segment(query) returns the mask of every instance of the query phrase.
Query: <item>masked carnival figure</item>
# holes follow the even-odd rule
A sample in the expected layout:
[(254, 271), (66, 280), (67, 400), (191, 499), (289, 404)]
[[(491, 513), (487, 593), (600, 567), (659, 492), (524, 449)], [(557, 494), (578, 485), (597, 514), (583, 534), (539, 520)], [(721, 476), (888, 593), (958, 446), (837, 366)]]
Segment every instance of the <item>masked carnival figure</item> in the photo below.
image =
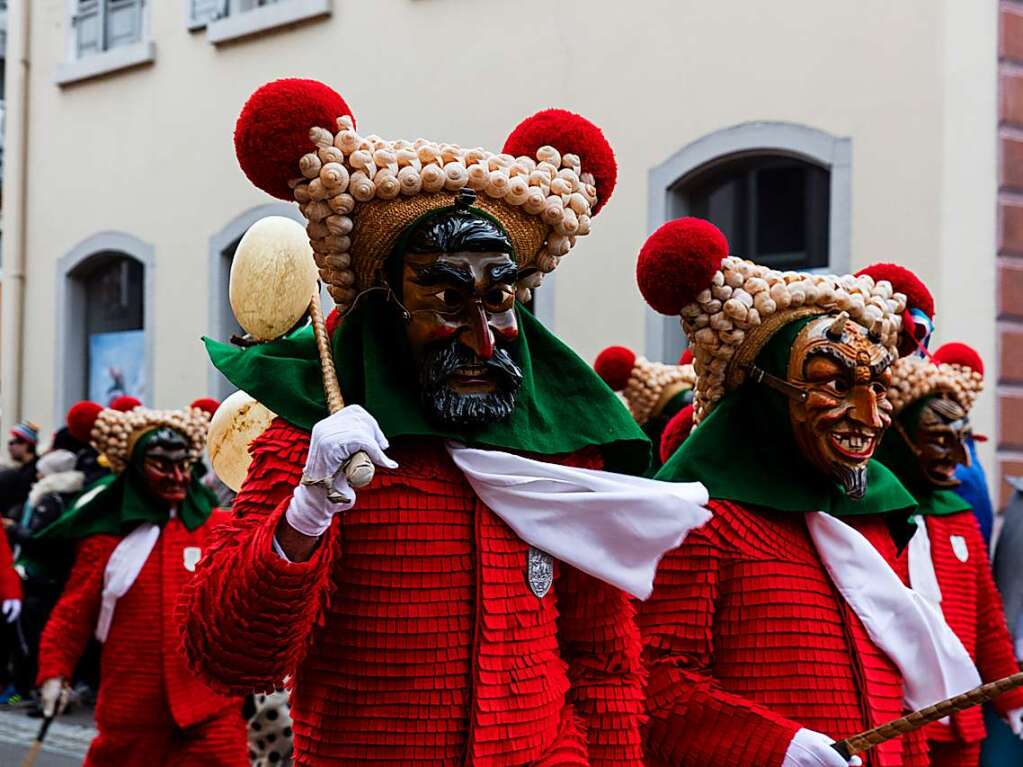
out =
[[(896, 361), (888, 397), (893, 407), (893, 425), (885, 435), (876, 457), (891, 469), (918, 501), (917, 531), (909, 545), (909, 569), (912, 588), (935, 603), (976, 662), (982, 681), (990, 682), (1019, 671), (1001, 599), (994, 584), (986, 546), (970, 506), (955, 491), (957, 466), (970, 463), (964, 442), (970, 437), (969, 412), (983, 385), (983, 364), (977, 352), (965, 344), (954, 343), (941, 346), (930, 359), (909, 356)], [(977, 767), (985, 731), (981, 709), (972, 708), (952, 716), (947, 723), (935, 723), (927, 729), (932, 764), (944, 767)], [(1023, 735), (1023, 690), (1017, 689), (994, 699), (993, 704), (1017, 735)]]
[(655, 447), (653, 469), (659, 468), (663, 462), (659, 446), (668, 423), (692, 402), (696, 374), (692, 362), (692, 352), (687, 348), (676, 365), (653, 362), (623, 346), (611, 346), (603, 350), (594, 361), (594, 369), (609, 387), (619, 393), (633, 417), (650, 439)]
[[(967, 655), (936, 611), (923, 609), (907, 582), (906, 558), (899, 553), (913, 527), (907, 522), (915, 500), (872, 455), (892, 417), (887, 395), (905, 299), (888, 282), (862, 277), (779, 272), (730, 255), (722, 232), (704, 220), (690, 218), (669, 222), (651, 236), (639, 256), (637, 278), (647, 302), (660, 313), (679, 315), (692, 347), (697, 374), (692, 431), (656, 476), (669, 481), (699, 480), (709, 488), (713, 518), (661, 561), (653, 596), (639, 608), (649, 673), (646, 739), (648, 764), (693, 767), (840, 767), (848, 762), (830, 746), (835, 739), (847, 737), (973, 687), (978, 678)], [(927, 759), (921, 734), (891, 740), (862, 755), (867, 765), (925, 765)]]
[(217, 695), (188, 670), (178, 648), (178, 621), (175, 611), (178, 595), (206, 550), (209, 534), (223, 513), (214, 510), (215, 497), (201, 484), (197, 463), (204, 448), (209, 417), (218, 403), (201, 399), (185, 410), (152, 410), (140, 406), (126, 412), (85, 401), (70, 409), (67, 422), (72, 435), (100, 451), (114, 472), (88, 489), (65, 514), (39, 534), (44, 539), (77, 541), (75, 559), (67, 584), (51, 615), (42, 636), (38, 672), (44, 714), (51, 714), (65, 702), (67, 685), (91, 635), (102, 642), (99, 695), (94, 713), (98, 732), (84, 763), (89, 767), (144, 767), (190, 765), (247, 766), (246, 727), (241, 715), (242, 699)]
[[(233, 507), (233, 523), (203, 561), (188, 597), (185, 647), (195, 670), (219, 691), (238, 693), (290, 686), (297, 765), (640, 765), (642, 704), (640, 642), (628, 594), (648, 595), (657, 559), (688, 528), (707, 519), (699, 486), (674, 495), (661, 484), (595, 469), (644, 470), (649, 444), (596, 374), (517, 303), (571, 248), (611, 194), (617, 168), (602, 132), (581, 117), (558, 109), (541, 113), (517, 127), (500, 154), (427, 141), (390, 141), (360, 134), (342, 97), (318, 82), (285, 80), (258, 89), (244, 108), (235, 133), (240, 164), (252, 181), (270, 194), (300, 202), (316, 262), (339, 310), (328, 323), (330, 352), (347, 406), (329, 417), (321, 385), (315, 322), (274, 341), (238, 349), (208, 341), (213, 362), (232, 382), (278, 416), (250, 446), (251, 464)], [(365, 451), (376, 466), (375, 480), (355, 493), (343, 468), (356, 451)]]

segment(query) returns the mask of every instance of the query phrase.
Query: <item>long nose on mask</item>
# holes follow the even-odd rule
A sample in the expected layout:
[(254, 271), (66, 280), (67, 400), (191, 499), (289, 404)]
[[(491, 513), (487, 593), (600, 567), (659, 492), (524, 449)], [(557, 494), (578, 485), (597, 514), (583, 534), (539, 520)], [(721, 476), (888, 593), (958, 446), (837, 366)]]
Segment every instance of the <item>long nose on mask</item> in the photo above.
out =
[(853, 408), (850, 414), (850, 419), (867, 427), (878, 429), (883, 426), (879, 413), (877, 395), (869, 384), (856, 384), (851, 391), (851, 397)]
[(494, 344), (495, 340), (493, 332), (490, 326), (486, 312), (481, 304), (476, 303), (469, 309), (469, 326), (468, 331), (463, 333), (461, 339), (462, 343), (472, 350), (480, 360), (486, 361), (491, 359), (494, 354)]

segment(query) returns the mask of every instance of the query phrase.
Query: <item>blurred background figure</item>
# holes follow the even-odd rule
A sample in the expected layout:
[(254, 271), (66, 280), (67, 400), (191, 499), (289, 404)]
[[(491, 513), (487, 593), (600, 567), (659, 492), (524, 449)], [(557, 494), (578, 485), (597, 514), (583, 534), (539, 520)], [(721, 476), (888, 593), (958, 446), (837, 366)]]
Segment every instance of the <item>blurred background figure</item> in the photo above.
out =
[(0, 474), (0, 511), (6, 519), (19, 513), (32, 485), (36, 479), (37, 446), (39, 438), (39, 427), (30, 421), (16, 423), (9, 431), (8, 453), (13, 466), (5, 469)]
[[(1023, 476), (1006, 478), (1014, 492), (1008, 505), (1003, 512), (1004, 523), (996, 545), (993, 563), (995, 581), (1004, 602), (1009, 629), (1013, 636), (1016, 659), (1023, 662)], [(997, 715), (988, 707), (984, 713), (989, 734), (982, 753), (982, 767), (1001, 767), (1023, 764), (1023, 743), (1017, 740)]]

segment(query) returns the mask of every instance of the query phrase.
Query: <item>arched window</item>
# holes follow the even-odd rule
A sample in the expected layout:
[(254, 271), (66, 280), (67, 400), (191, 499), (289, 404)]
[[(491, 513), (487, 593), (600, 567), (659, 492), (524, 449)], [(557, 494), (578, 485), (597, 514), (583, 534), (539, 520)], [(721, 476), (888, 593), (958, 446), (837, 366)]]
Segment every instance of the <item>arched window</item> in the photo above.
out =
[(58, 315), (59, 330), (57, 375), (58, 381), (56, 411), (59, 420), (72, 402), (87, 398), (105, 404), (120, 394), (129, 394), (147, 402), (152, 402), (151, 347), (149, 340), (151, 304), (150, 291), (152, 248), (127, 234), (102, 233), (81, 243), (61, 260), (59, 268)]
[[(782, 123), (752, 123), (721, 130), (691, 143), (650, 172), (651, 211), (649, 223), (651, 230), (668, 220), (688, 215), (709, 219), (726, 233), (732, 253), (780, 270), (843, 271), (849, 266), (850, 176), (851, 141), (805, 126)], [(676, 319), (648, 313), (646, 353), (650, 358), (674, 362), (686, 342)]]

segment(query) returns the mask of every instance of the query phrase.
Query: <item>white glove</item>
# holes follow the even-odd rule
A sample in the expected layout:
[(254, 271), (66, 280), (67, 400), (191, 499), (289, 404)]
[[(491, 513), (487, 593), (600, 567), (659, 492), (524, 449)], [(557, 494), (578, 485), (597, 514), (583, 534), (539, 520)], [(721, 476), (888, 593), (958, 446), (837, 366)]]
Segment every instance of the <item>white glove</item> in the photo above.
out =
[(0, 609), (7, 623), (12, 623), (16, 622), (21, 612), (23, 602), (19, 599), (7, 599), (2, 602)]
[(863, 761), (857, 756), (853, 756), (848, 762), (832, 747), (833, 739), (821, 733), (803, 728), (797, 732), (790, 743), (781, 767), (860, 767)]
[(1020, 739), (1023, 740), (1023, 706), (1009, 711), (1006, 716), (1006, 720), (1013, 733)]
[(41, 706), (44, 717), (49, 718), (63, 712), (68, 700), (69, 691), (61, 677), (53, 677), (43, 682), (39, 694)]
[(322, 535), (329, 526), (334, 514), (351, 508), (355, 502), (355, 494), (345, 475), (345, 462), (358, 451), (364, 451), (375, 465), (391, 469), (397, 468), (397, 464), (384, 454), (389, 445), (376, 420), (359, 405), (351, 405), (317, 423), (312, 430), (309, 452), (300, 486), (295, 491), (286, 513), (286, 521), (298, 532), (314, 537)]

